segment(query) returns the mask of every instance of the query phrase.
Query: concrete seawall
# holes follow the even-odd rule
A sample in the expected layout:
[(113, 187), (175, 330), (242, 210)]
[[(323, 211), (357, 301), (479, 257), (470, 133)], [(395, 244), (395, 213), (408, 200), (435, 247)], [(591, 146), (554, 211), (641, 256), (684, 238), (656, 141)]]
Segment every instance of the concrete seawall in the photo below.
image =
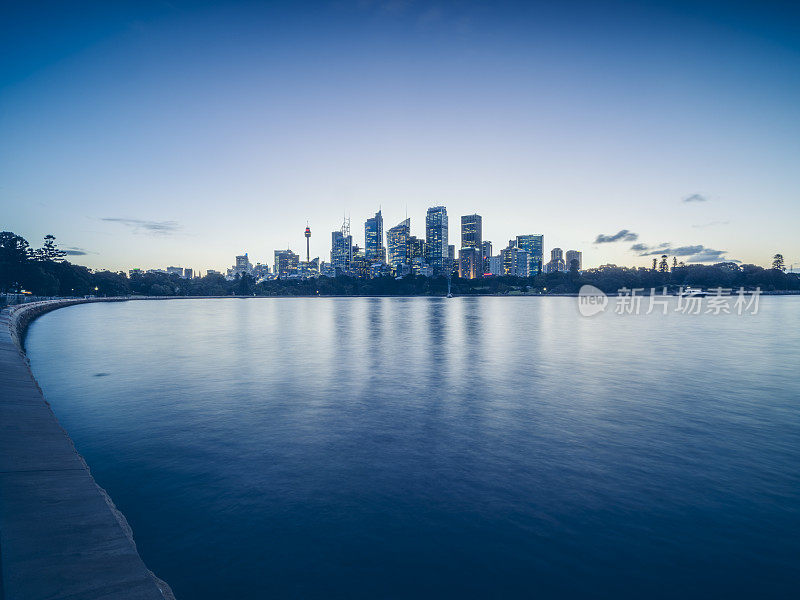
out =
[(138, 553), (130, 527), (104, 490), (97, 485), (84, 461), (52, 412), (30, 370), (22, 345), (27, 326), (36, 317), (46, 312), (69, 305), (115, 299), (55, 300), (14, 306), (0, 311), (0, 596), (6, 600), (100, 600), (172, 600), (170, 587), (148, 570)]

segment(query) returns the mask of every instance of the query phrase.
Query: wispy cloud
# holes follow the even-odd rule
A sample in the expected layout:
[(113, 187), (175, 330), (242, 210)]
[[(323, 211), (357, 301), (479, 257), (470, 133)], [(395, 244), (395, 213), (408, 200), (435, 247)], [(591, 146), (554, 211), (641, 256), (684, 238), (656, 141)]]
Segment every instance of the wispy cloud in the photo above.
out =
[(620, 241), (636, 241), (639, 235), (626, 229), (624, 229), (613, 235), (598, 234), (595, 240), (594, 244), (609, 243)]
[(686, 258), (686, 262), (704, 263), (705, 262), (740, 262), (740, 261), (726, 257), (727, 251), (708, 248), (701, 244), (673, 247), (671, 244), (665, 243), (654, 246), (639, 243), (631, 246), (631, 250), (638, 252), (640, 256), (654, 256), (665, 255)]
[(696, 193), (688, 196), (683, 199), (683, 203), (703, 202), (707, 202), (709, 197)]
[(87, 250), (82, 248), (76, 247), (68, 247), (70, 246), (62, 248), (67, 256), (82, 256), (91, 254), (95, 255), (100, 253)]
[(180, 230), (180, 225), (175, 221), (157, 221), (123, 218), (102, 218), (101, 221), (118, 223), (132, 229), (134, 233), (142, 233), (161, 236), (166, 235), (171, 235)]
[(703, 228), (723, 225), (727, 225), (731, 222), (727, 220), (721, 221), (723, 220), (715, 220), (717, 221), (712, 221), (705, 223), (692, 225), (693, 228)]

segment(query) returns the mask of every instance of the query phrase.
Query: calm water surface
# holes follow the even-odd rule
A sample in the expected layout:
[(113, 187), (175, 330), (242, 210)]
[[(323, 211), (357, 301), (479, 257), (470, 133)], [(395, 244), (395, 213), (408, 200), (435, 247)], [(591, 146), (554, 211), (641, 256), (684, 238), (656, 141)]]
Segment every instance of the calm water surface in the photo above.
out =
[(26, 341), (33, 368), (50, 404), (96, 476), (129, 520), (145, 563), (172, 586), (179, 600), (223, 598), (585, 597), (797, 597), (800, 565), (800, 297), (768, 297), (756, 316), (670, 315), (580, 317), (573, 298), (251, 299), (146, 301), (72, 306), (43, 316), (34, 323)]

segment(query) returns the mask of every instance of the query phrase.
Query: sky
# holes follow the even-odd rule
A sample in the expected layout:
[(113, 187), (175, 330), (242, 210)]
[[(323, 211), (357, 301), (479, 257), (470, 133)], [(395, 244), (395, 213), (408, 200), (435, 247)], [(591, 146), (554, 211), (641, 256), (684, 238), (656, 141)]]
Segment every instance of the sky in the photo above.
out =
[(0, 0), (0, 229), (14, 231), (38, 247), (44, 235), (53, 233), (74, 263), (109, 269), (185, 267), (224, 270), (244, 251), (252, 261), (273, 264), (273, 250), (287, 247), (304, 254), (306, 222), (312, 227), (311, 254), (329, 260), (331, 233), (349, 216), (355, 243), (364, 246), (364, 221), (381, 208), (386, 230), (409, 215), (413, 234), (423, 236), (427, 207), (447, 206), (452, 243), (459, 247), (460, 215), (478, 213), (496, 254), (517, 234), (544, 233), (545, 247), (582, 250), (584, 265), (650, 265), (654, 254), (691, 262), (734, 260), (768, 266), (777, 251), (800, 270), (800, 4), (772, 2), (609, 2), (566, 0), (558, 2), (427, 2), (408, 0), (333, 0), (329, 2), (47, 2)]

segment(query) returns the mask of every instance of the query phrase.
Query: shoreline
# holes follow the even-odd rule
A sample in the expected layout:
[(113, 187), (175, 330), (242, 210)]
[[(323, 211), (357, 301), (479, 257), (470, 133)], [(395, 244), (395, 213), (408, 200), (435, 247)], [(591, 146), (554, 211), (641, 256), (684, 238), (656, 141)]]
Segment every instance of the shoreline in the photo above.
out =
[(53, 413), (31, 371), (24, 349), (24, 339), (28, 326), (38, 316), (63, 307), (94, 302), (126, 301), (122, 298), (52, 300), (15, 305), (0, 310), (0, 370), (4, 391), (0, 405), (0, 589), (6, 598), (118, 598), (122, 600), (175, 600), (171, 588), (147, 568), (138, 552), (130, 525), (104, 489), (94, 480), (88, 466)]

